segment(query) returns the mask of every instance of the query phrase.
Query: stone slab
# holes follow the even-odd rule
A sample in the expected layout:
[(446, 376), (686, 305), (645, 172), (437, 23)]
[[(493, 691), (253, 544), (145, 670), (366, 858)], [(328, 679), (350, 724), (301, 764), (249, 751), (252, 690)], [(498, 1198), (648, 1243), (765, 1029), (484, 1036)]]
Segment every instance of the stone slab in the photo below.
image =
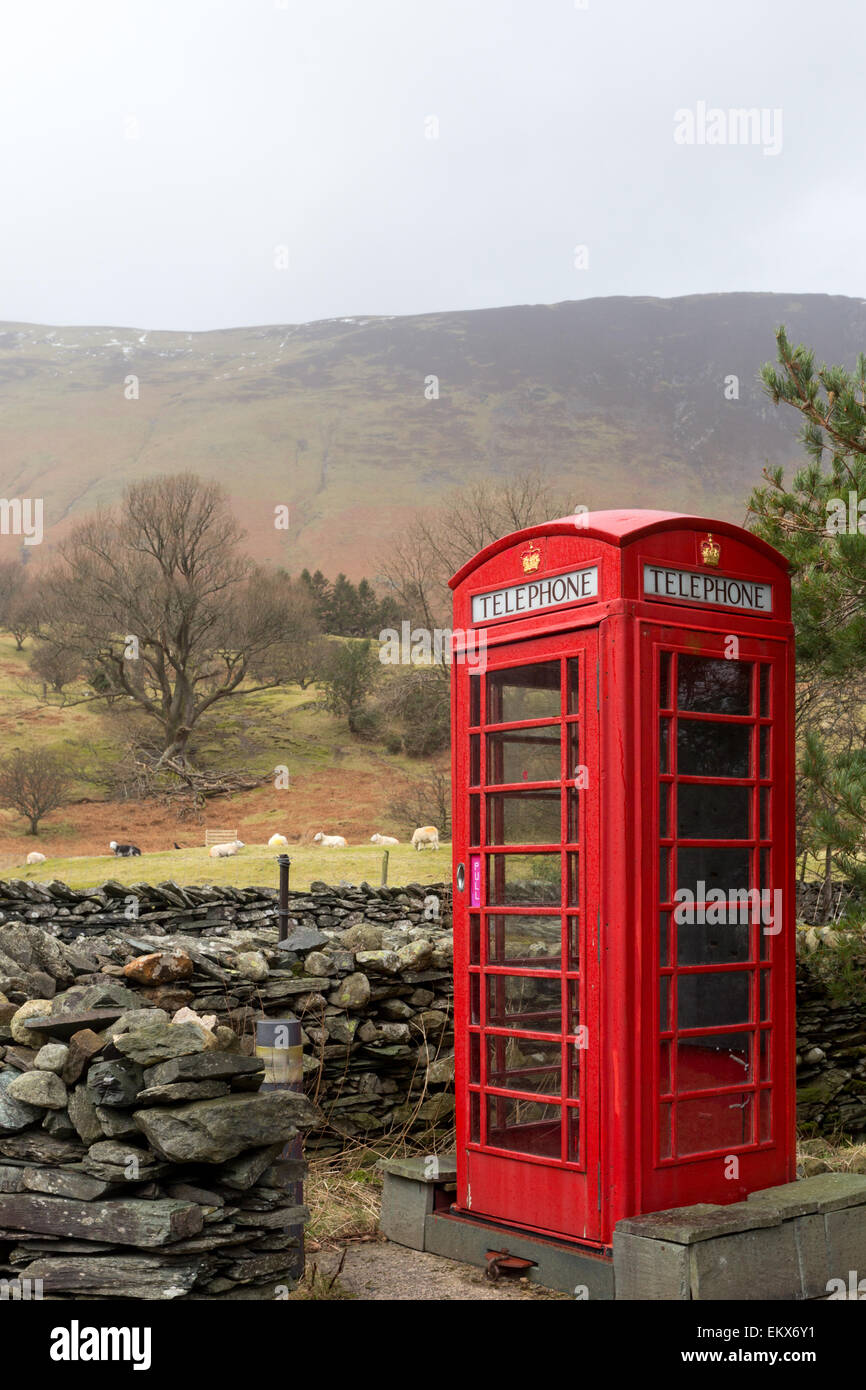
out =
[(772, 1226), (740, 1231), (693, 1243), (689, 1248), (691, 1297), (703, 1301), (788, 1301), (802, 1299), (799, 1257), (792, 1222), (780, 1222)]
[(629, 1301), (642, 1300), (686, 1301), (691, 1299), (689, 1246), (669, 1241), (630, 1234), (620, 1230), (620, 1222), (613, 1237), (613, 1253), (616, 1299)]
[(728, 1205), (700, 1204), (657, 1212), (620, 1220), (616, 1226), (616, 1231), (649, 1239), (660, 1239), (683, 1245), (689, 1245), (746, 1230), (779, 1225), (781, 1221), (780, 1213), (769, 1204), (751, 1204), (740, 1202)]
[(828, 1172), (801, 1179), (795, 1182), (753, 1192), (746, 1198), (749, 1204), (774, 1207), (784, 1217), (792, 1217), (815, 1212), (827, 1212), (866, 1203), (866, 1175)]

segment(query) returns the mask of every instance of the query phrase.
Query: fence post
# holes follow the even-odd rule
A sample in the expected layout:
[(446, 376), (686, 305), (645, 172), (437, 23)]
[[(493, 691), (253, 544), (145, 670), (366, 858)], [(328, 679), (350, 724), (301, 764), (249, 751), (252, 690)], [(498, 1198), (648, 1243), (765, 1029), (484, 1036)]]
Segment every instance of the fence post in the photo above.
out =
[[(283, 1018), (262, 1018), (255, 1021), (255, 1053), (264, 1062), (264, 1078), (259, 1089), (263, 1092), (283, 1089), (298, 1092), (303, 1091), (303, 1057), (300, 1021), (290, 1014)], [(298, 1279), (303, 1275), (305, 1260), (304, 1236), (305, 1228), (303, 1224), (286, 1228), (297, 1242), (296, 1253), (289, 1266), (292, 1277)], [(278, 1161), (303, 1162), (303, 1138), (299, 1135), (286, 1143)], [(303, 1205), (303, 1178), (298, 1178), (292, 1185), (295, 1205)], [(286, 880), (288, 876), (288, 858), (286, 858)]]
[(278, 941), (284, 941), (288, 933), (288, 904), (290, 857), (282, 853), (278, 856), (279, 876), (279, 903), (277, 912), (278, 918)]
[(386, 849), (383, 853), (381, 877), (381, 885), (386, 887), (388, 875), (389, 851)]

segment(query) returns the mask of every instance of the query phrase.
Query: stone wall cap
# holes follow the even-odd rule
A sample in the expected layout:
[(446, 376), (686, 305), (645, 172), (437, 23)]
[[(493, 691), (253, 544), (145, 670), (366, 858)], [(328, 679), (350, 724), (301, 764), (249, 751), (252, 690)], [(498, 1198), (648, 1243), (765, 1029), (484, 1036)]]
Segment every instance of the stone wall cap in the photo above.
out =
[(739, 1202), (724, 1206), (705, 1203), (657, 1212), (620, 1220), (615, 1226), (615, 1233), (634, 1235), (686, 1245), (746, 1230), (781, 1225), (781, 1214), (770, 1203), (764, 1204)]
[(456, 1157), (453, 1153), (445, 1155), (420, 1155), (379, 1160), (377, 1165), (382, 1172), (395, 1176), (405, 1178), (424, 1183), (432, 1183), (456, 1180)]
[(860, 1204), (866, 1204), (866, 1175), (840, 1172), (827, 1172), (798, 1180), (794, 1182), (752, 1192), (747, 1199), (749, 1205), (775, 1207), (785, 1219), (811, 1213), (822, 1213)]

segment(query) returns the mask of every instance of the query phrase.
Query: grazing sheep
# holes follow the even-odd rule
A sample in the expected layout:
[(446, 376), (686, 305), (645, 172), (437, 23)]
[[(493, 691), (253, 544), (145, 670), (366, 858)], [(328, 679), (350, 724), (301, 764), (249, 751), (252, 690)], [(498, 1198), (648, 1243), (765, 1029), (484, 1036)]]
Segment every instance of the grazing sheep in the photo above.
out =
[(412, 844), (416, 850), (420, 850), (425, 847), (438, 852), (439, 846), (438, 831), (436, 827), (430, 826), (424, 826), (416, 829), (413, 833), (411, 840)]
[(371, 843), (381, 846), (395, 846), (399, 844), (399, 840), (397, 838), (376, 833), (371, 836)]
[(116, 857), (141, 856), (141, 849), (134, 844), (126, 843), (120, 843), (111, 841), (109, 846)]
[(347, 842), (345, 838), (338, 835), (334, 836), (326, 835), (319, 831), (313, 838), (315, 843), (327, 848), (347, 847)]
[(276, 848), (287, 849), (289, 843), (285, 835), (274, 833), (269, 839), (266, 846), (271, 849)]
[(224, 857), (234, 856), (240, 848), (244, 847), (244, 843), (239, 840), (233, 840), (235, 841), (212, 845), (209, 850), (209, 856), (213, 858)]
[(38, 851), (30, 851), (26, 857), (26, 863), (29, 865), (33, 865), (42, 863), (46, 861), (46, 856)]

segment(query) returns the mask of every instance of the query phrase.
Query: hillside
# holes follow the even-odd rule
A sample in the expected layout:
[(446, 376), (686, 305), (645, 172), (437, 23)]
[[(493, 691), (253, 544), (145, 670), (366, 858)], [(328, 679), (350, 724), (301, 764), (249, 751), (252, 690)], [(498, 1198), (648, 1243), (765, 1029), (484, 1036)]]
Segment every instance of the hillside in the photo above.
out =
[[(231, 493), (255, 554), (272, 562), (376, 576), (393, 532), (418, 508), (474, 476), (540, 466), (577, 503), (596, 508), (626, 503), (702, 511), (741, 521), (745, 498), (764, 464), (797, 459), (796, 420), (771, 405), (756, 383), (757, 368), (774, 353), (773, 331), (779, 322), (829, 360), (851, 362), (866, 342), (866, 302), (857, 299), (816, 295), (727, 294), (661, 299), (623, 297), (398, 318), (358, 318), (202, 333), (0, 324), (0, 430), (5, 496), (44, 497), (47, 552), (72, 519), (115, 497), (127, 481), (161, 471), (190, 468), (220, 480)], [(283, 502), (292, 508), (290, 535), (273, 528), (273, 508)], [(740, 400), (724, 400), (724, 377), (739, 376)], [(425, 377), (439, 376), (439, 400), (425, 400)], [(139, 399), (124, 398), (127, 376), (138, 377)]]

